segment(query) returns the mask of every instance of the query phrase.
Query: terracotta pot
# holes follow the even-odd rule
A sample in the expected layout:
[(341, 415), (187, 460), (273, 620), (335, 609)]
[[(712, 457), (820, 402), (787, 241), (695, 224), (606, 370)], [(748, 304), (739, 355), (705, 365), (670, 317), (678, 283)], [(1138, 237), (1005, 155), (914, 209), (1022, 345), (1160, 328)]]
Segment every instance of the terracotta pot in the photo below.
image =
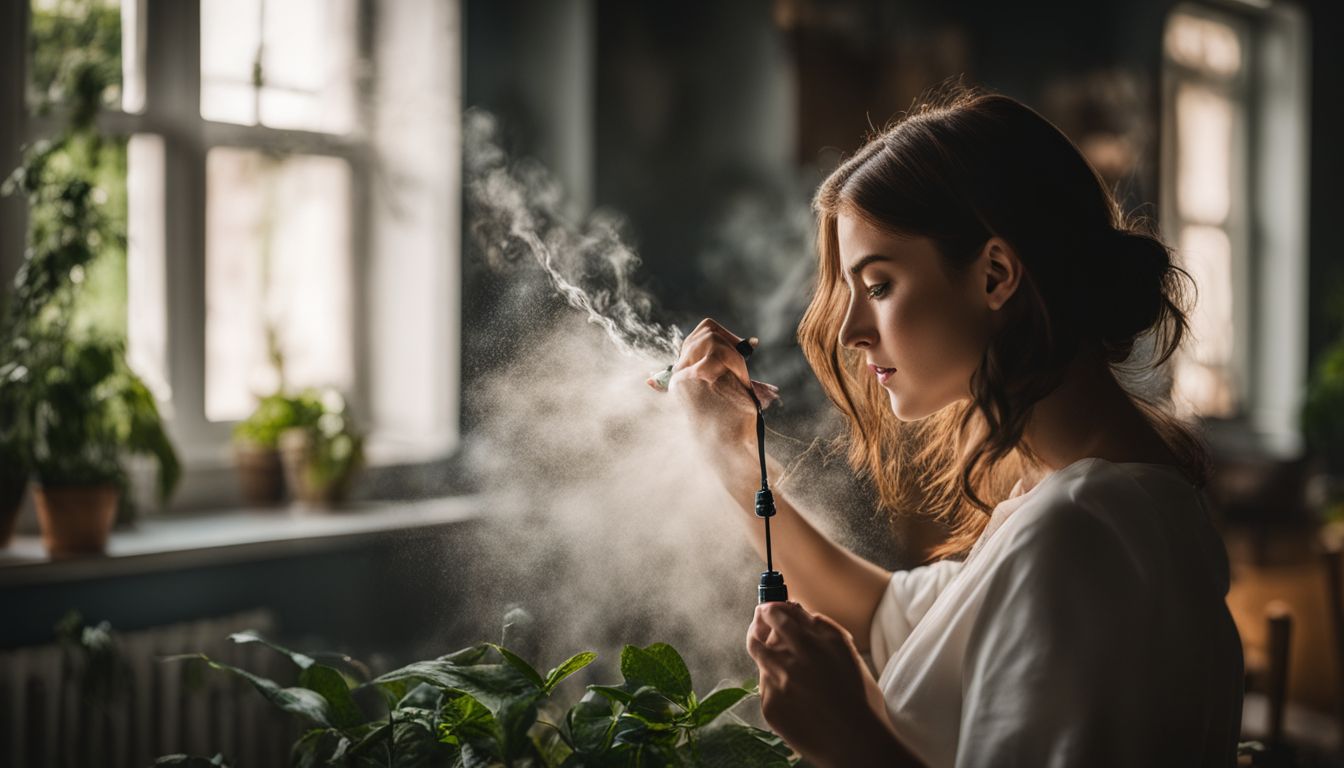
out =
[(234, 443), (233, 450), (234, 462), (244, 501), (252, 506), (273, 506), (283, 501), (285, 488), (279, 449), (262, 446), (254, 443)]
[(20, 477), (5, 477), (0, 480), (0, 548), (5, 548), (10, 544), (27, 486), (28, 476), (26, 472)]
[(34, 498), (45, 547), (52, 558), (104, 553), (117, 510), (120, 491), (115, 484), (92, 486), (46, 487), (39, 485), (34, 488)]

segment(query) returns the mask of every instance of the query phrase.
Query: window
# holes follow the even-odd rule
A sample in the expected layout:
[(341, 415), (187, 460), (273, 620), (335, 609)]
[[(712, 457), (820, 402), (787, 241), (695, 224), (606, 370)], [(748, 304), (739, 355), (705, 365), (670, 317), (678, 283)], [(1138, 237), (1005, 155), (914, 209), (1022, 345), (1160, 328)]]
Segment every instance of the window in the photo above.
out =
[(1224, 4), (1216, 8), (1183, 4), (1170, 14), (1163, 38), (1163, 223), (1179, 260), (1198, 286), (1197, 302), (1189, 320), (1192, 338), (1173, 360), (1173, 395), (1181, 410), (1215, 424), (1234, 424), (1256, 437), (1263, 448), (1292, 454), (1300, 445), (1296, 426), (1297, 398), (1305, 376), (1305, 211), (1306, 179), (1305, 25), (1299, 13), (1281, 6), (1257, 7)]
[(357, 14), (354, 0), (201, 0), (201, 114), (206, 120), (335, 133), (347, 132), (353, 127), (356, 62)]
[[(111, 210), (128, 232), (125, 251), (110, 248), (90, 270), (83, 312), (91, 324), (126, 338), (129, 360), (156, 393), (188, 471), (178, 497), (184, 505), (217, 503), (234, 493), (227, 448), (232, 425), (250, 412), (256, 399), (283, 386), (332, 385), (344, 390), (369, 434), (366, 451), (372, 465), (442, 459), (457, 443), (458, 4), (429, 0), (27, 0), (5, 4), (5, 13), (36, 40), (30, 55), (0, 52), (0, 108), (21, 115), (16, 128), (0, 125), (1, 161), (18, 162), (12, 149), (57, 130), (56, 117), (39, 113), (37, 93), (49, 82), (57, 48), (100, 51), (122, 75), (98, 119), (107, 143), (104, 179)], [(4, 206), (0, 261), (6, 275), (18, 266), (23, 239), (6, 236), (15, 211)]]
[(351, 250), (349, 221), (351, 171), (342, 159), (317, 155), (280, 155), (249, 149), (214, 147), (206, 155), (206, 218), (205, 413), (211, 422), (245, 419), (255, 406), (255, 396), (294, 386), (333, 386), (348, 392), (353, 388)]

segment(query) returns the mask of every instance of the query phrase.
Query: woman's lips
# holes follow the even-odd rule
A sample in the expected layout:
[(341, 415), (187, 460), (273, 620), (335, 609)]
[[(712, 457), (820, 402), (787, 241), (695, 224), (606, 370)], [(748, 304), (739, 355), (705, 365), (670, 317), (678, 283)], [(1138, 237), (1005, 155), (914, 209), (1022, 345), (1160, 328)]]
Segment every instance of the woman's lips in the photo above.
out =
[(886, 368), (871, 364), (868, 366), (875, 374), (881, 384), (885, 384), (886, 382), (895, 371), (895, 368)]

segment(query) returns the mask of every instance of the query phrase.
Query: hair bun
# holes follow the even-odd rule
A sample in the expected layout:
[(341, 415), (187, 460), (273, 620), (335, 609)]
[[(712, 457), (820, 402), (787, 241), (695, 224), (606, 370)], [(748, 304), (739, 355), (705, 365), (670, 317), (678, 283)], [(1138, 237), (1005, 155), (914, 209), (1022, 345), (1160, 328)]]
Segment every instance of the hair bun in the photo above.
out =
[(1134, 340), (1161, 321), (1169, 302), (1166, 285), (1168, 273), (1173, 269), (1170, 249), (1159, 239), (1145, 232), (1125, 229), (1110, 229), (1104, 238), (1096, 273), (1099, 282), (1093, 288), (1095, 295), (1086, 303), (1101, 341), (1109, 347), (1120, 348), (1127, 354)]

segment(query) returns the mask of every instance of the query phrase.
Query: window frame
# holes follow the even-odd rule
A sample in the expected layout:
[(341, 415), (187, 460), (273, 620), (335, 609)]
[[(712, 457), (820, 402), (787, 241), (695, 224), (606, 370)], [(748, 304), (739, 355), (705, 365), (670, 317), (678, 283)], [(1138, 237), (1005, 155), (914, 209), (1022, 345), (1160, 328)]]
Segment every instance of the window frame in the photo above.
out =
[[(1257, 360), (1252, 327), (1262, 310), (1252, 291), (1254, 258), (1249, 242), (1250, 232), (1249, 220), (1252, 176), (1249, 160), (1254, 144), (1251, 129), (1255, 101), (1251, 22), (1232, 13), (1202, 5), (1181, 4), (1170, 11), (1163, 28), (1162, 100), (1163, 106), (1161, 132), (1166, 150), (1162, 164), (1163, 216), (1166, 230), (1179, 254), (1181, 233), (1191, 225), (1223, 230), (1229, 240), (1232, 272), (1233, 332), (1234, 343), (1231, 364), (1236, 405), (1234, 413), (1228, 416), (1205, 416), (1205, 421), (1244, 422), (1255, 396), (1253, 371)], [(1178, 175), (1179, 155), (1177, 117), (1177, 96), (1183, 86), (1198, 87), (1226, 99), (1234, 108), (1231, 143), (1229, 206), (1224, 223), (1211, 223), (1183, 217), (1179, 209)], [(1174, 18), (1184, 15), (1221, 24), (1233, 29), (1239, 44), (1243, 61), (1240, 71), (1231, 77), (1217, 76), (1175, 61), (1167, 52), (1165, 38)]]
[(1161, 88), (1160, 210), (1165, 231), (1174, 238), (1182, 226), (1175, 202), (1174, 103), (1176, 81), (1164, 39), (1172, 17), (1183, 13), (1240, 27), (1244, 66), (1240, 88), (1245, 98), (1244, 130), (1235, 145), (1239, 166), (1231, 169), (1244, 180), (1242, 195), (1233, 194), (1226, 230), (1232, 238), (1234, 275), (1234, 329), (1240, 350), (1236, 352), (1240, 407), (1231, 418), (1201, 417), (1213, 445), (1229, 452), (1295, 460), (1305, 450), (1298, 419), (1307, 373), (1307, 269), (1310, 37), (1306, 14), (1292, 2), (1251, 3), (1234, 0), (1191, 0), (1173, 5), (1166, 14), (1160, 58)]
[[(459, 447), (459, 322), (452, 318), (441, 333), (445, 347), (407, 364), (424, 366), (443, 387), (442, 401), (423, 404), (434, 422), (433, 431), (407, 439), (379, 423), (373, 374), (375, 325), (386, 327), (389, 301), (369, 288), (379, 227), (400, 226), (379, 210), (378, 191), (373, 189), (383, 144), (396, 139), (379, 136), (379, 121), (367, 96), (377, 77), (366, 76), (367, 67), (356, 67), (355, 109), (350, 132), (339, 134), (210, 121), (201, 116), (200, 3), (196, 0), (120, 0), (135, 7), (137, 52), (143, 59), (142, 103), (138, 113), (104, 107), (96, 121), (101, 132), (122, 136), (141, 134), (159, 137), (162, 148), (162, 216), (164, 323), (166, 345), (162, 362), (170, 396), (160, 401), (166, 424), (184, 465), (183, 480), (173, 502), (174, 509), (231, 507), (239, 498), (228, 444), (234, 422), (212, 422), (205, 417), (206, 159), (211, 148), (230, 147), (339, 158), (349, 164), (350, 328), (353, 385), (346, 395), (359, 421), (368, 428), (366, 453), (368, 468), (404, 474), (406, 469), (443, 467)], [(57, 131), (58, 118), (31, 114), (26, 98), (29, 52), (30, 0), (0, 0), (0, 22), (23, 44), (4, 47), (0, 61), (11, 75), (0, 76), (0, 108), (7, 107), (16, 119), (0, 123), (0, 161), (17, 166), (22, 145)], [(436, 203), (450, 212), (434, 225), (443, 230), (444, 261), (451, 277), (434, 276), (436, 306), (458, 306), (460, 221), (452, 214), (459, 205), (454, 186), (461, 164), (452, 156), (437, 173), (453, 195)], [(26, 206), (21, 199), (0, 200), (0, 276), (9, 281), (22, 262), (27, 226)], [(379, 10), (375, 0), (355, 0), (354, 56), (370, 63), (378, 59), (377, 34), (370, 34), (374, 12), (389, 13), (388, 26), (407, 23), (405, 17), (422, 10), (427, 0)], [(460, 41), (459, 4), (449, 2), (436, 15), (442, 31)], [(460, 87), (442, 97), (460, 111)]]

